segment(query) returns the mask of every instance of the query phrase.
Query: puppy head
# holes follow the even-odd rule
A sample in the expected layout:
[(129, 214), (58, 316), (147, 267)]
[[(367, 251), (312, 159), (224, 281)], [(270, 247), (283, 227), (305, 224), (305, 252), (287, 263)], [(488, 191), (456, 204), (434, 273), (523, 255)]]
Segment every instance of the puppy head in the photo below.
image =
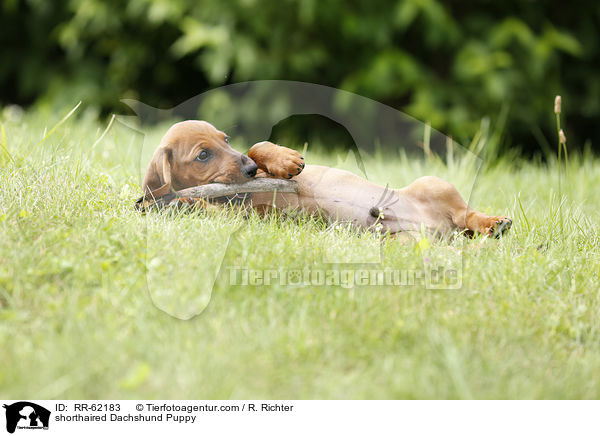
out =
[(175, 124), (168, 130), (154, 154), (146, 172), (143, 183), (144, 195), (158, 198), (170, 192), (190, 187), (211, 183), (241, 183), (255, 176), (257, 169), (256, 164), (248, 157), (230, 147), (227, 135), (206, 122), (190, 120)]

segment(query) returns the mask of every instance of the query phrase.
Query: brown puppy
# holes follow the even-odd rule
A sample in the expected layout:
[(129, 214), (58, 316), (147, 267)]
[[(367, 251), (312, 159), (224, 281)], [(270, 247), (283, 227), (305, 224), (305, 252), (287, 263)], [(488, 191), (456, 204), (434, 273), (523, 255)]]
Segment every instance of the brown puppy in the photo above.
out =
[(251, 206), (264, 212), (274, 206), (281, 210), (301, 209), (311, 214), (321, 214), (334, 221), (349, 222), (360, 228), (378, 228), (382, 231), (391, 233), (427, 231), (431, 233), (447, 233), (454, 230), (465, 231), (469, 234), (475, 232), (496, 236), (511, 227), (513, 221), (503, 216), (489, 216), (469, 208), (455, 188), (449, 183), (436, 177), (423, 177), (402, 189), (388, 189), (359, 177), (347, 171), (316, 165), (305, 165), (302, 156), (296, 151), (265, 141), (254, 145), (246, 156), (236, 151), (229, 146), (226, 134), (204, 121), (184, 121), (171, 127), (164, 136), (150, 163), (143, 182), (145, 198), (158, 198), (177, 190), (209, 183), (239, 183), (254, 177), (294, 178), (298, 184), (299, 190), (298, 194), (280, 193), (274, 197), (273, 193), (254, 193), (250, 199)]

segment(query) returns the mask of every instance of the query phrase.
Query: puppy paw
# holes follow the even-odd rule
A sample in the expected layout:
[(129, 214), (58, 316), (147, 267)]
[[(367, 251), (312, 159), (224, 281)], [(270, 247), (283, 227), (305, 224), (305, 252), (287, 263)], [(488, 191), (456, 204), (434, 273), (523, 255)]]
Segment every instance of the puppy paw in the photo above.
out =
[(496, 238), (501, 238), (504, 233), (509, 230), (512, 226), (512, 220), (505, 216), (498, 216), (496, 217), (490, 217), (490, 221), (484, 229), (483, 233), (489, 236)]
[(289, 179), (301, 173), (305, 166), (303, 157), (297, 151), (265, 141), (256, 144), (249, 150), (248, 155), (257, 165), (258, 167), (271, 176), (276, 178)]

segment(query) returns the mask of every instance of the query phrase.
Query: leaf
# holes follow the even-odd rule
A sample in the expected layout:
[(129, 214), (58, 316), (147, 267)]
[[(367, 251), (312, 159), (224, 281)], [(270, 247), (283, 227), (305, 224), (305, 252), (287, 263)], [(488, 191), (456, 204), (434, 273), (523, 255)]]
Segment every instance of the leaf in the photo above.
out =
[(549, 27), (546, 31), (544, 35), (544, 39), (553, 47), (562, 51), (570, 54), (574, 56), (578, 56), (582, 54), (582, 47), (578, 40), (573, 36), (565, 32), (562, 32), (553, 27)]
[(210, 26), (200, 22), (192, 18), (186, 17), (181, 24), (181, 28), (183, 35), (175, 41), (170, 50), (177, 56), (181, 57), (208, 46), (221, 46), (228, 38), (228, 34), (227, 29), (223, 26)]

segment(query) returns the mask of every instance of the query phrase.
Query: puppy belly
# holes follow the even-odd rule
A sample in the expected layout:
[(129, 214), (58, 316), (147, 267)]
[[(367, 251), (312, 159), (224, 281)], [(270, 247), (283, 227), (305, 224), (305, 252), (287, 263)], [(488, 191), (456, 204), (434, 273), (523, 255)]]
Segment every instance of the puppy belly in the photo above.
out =
[[(383, 232), (392, 233), (419, 230), (423, 221), (423, 211), (420, 205), (409, 197), (401, 194), (398, 190), (380, 186), (344, 170), (308, 164), (301, 174), (293, 178), (299, 185), (299, 194), (280, 194), (266, 193), (254, 194), (252, 198), (253, 206), (260, 210), (271, 209), (274, 199), (276, 208), (284, 211), (295, 210), (302, 210), (310, 214), (324, 216), (333, 222), (348, 223), (358, 228), (367, 229), (379, 229)], [(382, 213), (374, 213), (374, 209)]]
[(418, 206), (411, 204), (396, 191), (382, 187), (375, 189), (362, 186), (355, 186), (356, 190), (330, 188), (325, 192), (316, 192), (314, 196), (308, 198), (301, 197), (300, 202), (306, 210), (310, 210), (325, 215), (331, 222), (349, 223), (358, 228), (376, 230), (393, 233), (418, 230), (423, 222)]

